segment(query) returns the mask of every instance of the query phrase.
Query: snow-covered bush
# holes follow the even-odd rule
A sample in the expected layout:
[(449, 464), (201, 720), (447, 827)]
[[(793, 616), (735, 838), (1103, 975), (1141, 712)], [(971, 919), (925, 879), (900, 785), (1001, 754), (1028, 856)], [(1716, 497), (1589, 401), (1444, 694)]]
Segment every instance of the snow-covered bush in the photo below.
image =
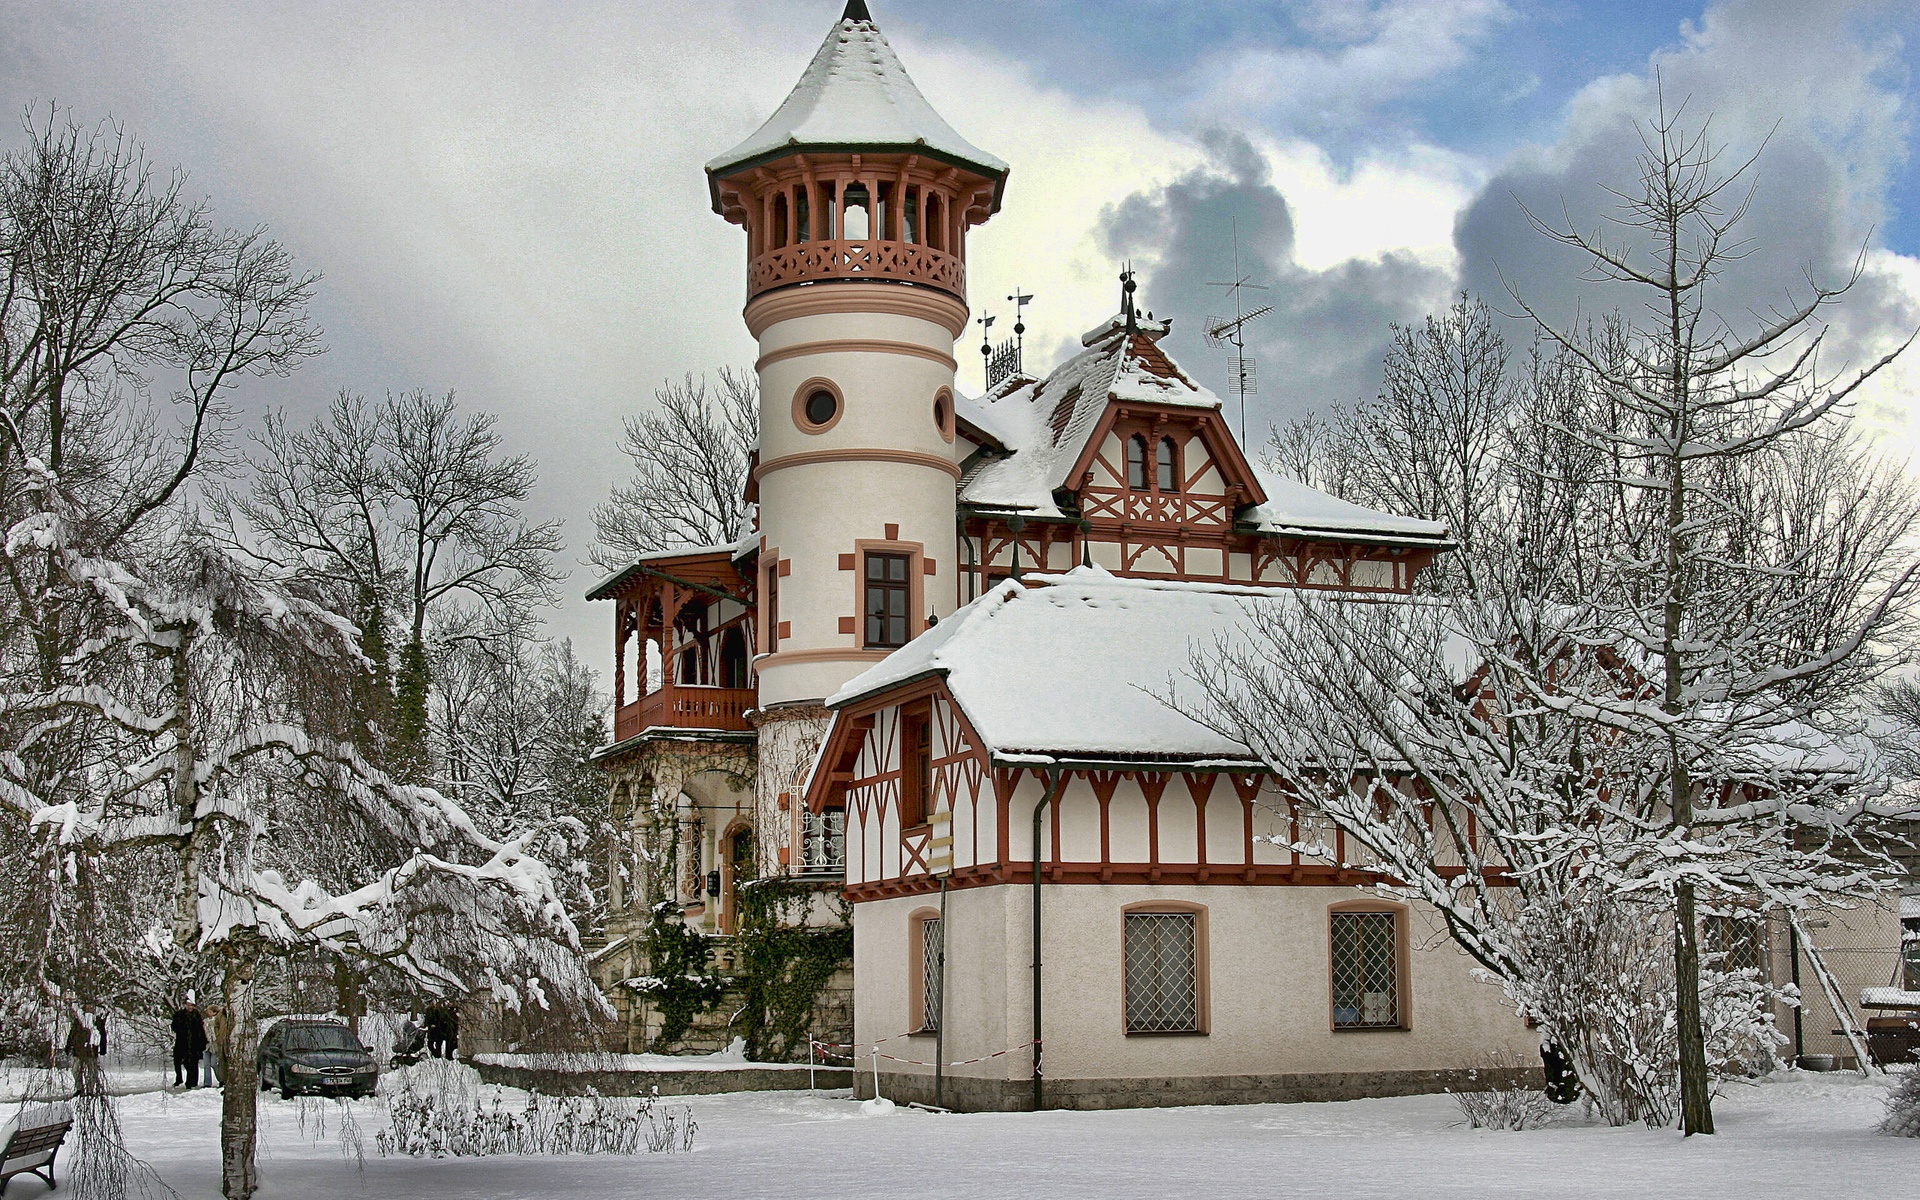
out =
[[(1642, 1121), (1654, 1128), (1673, 1125), (1679, 1111), (1679, 1059), (1673, 963), (1673, 913), (1662, 903), (1626, 900), (1590, 890), (1563, 904), (1531, 907), (1518, 921), (1525, 972), (1504, 986), (1521, 1014), (1538, 1022), (1576, 1070), (1596, 1112), (1612, 1126)], [(1710, 963), (1701, 973), (1702, 1024), (1709, 1067), (1719, 1077), (1767, 1070), (1783, 1037), (1772, 1018), (1771, 1003), (1778, 998), (1797, 1003), (1797, 992), (1769, 987), (1752, 971), (1720, 972)]]
[(1920, 1136), (1920, 1066), (1904, 1071), (1887, 1099), (1888, 1114), (1879, 1127), (1881, 1134), (1911, 1138)]
[(436, 1157), (497, 1155), (624, 1154), (690, 1151), (697, 1128), (689, 1105), (662, 1106), (657, 1095), (644, 1097), (552, 1096), (530, 1091), (524, 1107), (510, 1103), (501, 1088), (486, 1095), (476, 1070), (450, 1061), (430, 1060), (399, 1073), (396, 1083), (385, 1090), (390, 1126), (375, 1136), (380, 1154)]
[[(1557, 1112), (1560, 1106), (1551, 1101), (1543, 1091), (1521, 1086), (1494, 1086), (1475, 1090), (1449, 1090), (1471, 1128), (1512, 1131), (1520, 1131), (1538, 1127)], [(1489, 1056), (1488, 1069), (1492, 1078), (1509, 1077), (1513, 1070), (1524, 1066), (1517, 1058), (1504, 1052), (1495, 1052)], [(1470, 1081), (1478, 1075), (1478, 1071), (1469, 1071)]]

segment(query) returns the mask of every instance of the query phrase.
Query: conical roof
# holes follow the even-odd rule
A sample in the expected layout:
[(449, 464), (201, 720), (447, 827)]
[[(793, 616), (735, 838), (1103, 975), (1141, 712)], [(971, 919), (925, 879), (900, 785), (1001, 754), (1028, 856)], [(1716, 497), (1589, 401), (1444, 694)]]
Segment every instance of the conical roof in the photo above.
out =
[(752, 136), (706, 164), (709, 175), (718, 177), (768, 158), (806, 150), (847, 152), (918, 151), (998, 179), (1008, 172), (1007, 163), (964, 140), (926, 101), (873, 21), (863, 0), (851, 0), (843, 17), (829, 33), (795, 87), (771, 117)]

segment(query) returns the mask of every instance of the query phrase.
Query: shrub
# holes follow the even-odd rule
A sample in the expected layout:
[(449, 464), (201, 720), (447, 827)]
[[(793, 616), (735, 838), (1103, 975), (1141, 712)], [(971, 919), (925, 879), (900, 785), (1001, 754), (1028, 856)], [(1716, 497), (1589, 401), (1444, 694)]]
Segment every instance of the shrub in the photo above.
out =
[(657, 1095), (637, 1098), (604, 1097), (590, 1091), (586, 1096), (548, 1096), (531, 1091), (524, 1107), (510, 1105), (499, 1088), (486, 1098), (475, 1070), (451, 1062), (431, 1060), (404, 1072), (386, 1094), (391, 1124), (375, 1136), (381, 1155), (456, 1157), (496, 1155), (626, 1154), (691, 1150), (696, 1126), (689, 1106), (661, 1106)]
[(1887, 1099), (1888, 1114), (1879, 1127), (1881, 1133), (1892, 1136), (1909, 1137), (1920, 1137), (1920, 1067), (1910, 1067), (1903, 1073)]

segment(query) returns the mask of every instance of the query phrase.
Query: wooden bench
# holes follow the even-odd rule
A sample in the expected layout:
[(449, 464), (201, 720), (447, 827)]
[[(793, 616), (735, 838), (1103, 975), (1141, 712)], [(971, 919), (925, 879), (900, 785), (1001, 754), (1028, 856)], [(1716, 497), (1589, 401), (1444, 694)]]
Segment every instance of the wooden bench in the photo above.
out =
[(44, 1179), (51, 1191), (56, 1185), (53, 1174), (54, 1161), (72, 1125), (71, 1110), (66, 1104), (58, 1104), (27, 1110), (20, 1115), (0, 1152), (0, 1193), (4, 1192), (8, 1182), (16, 1175), (30, 1174)]

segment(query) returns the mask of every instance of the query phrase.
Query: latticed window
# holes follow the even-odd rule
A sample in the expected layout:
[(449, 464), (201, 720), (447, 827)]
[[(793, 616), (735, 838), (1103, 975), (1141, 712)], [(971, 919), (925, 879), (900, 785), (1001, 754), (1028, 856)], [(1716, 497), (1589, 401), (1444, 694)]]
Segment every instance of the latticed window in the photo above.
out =
[(845, 870), (845, 811), (837, 808), (815, 813), (808, 811), (802, 812), (802, 869), (811, 872), (837, 872)]
[(1397, 916), (1392, 913), (1335, 913), (1331, 915), (1332, 998), (1332, 1024), (1337, 1028), (1391, 1028), (1400, 1026), (1398, 982)]
[(1157, 444), (1156, 479), (1158, 490), (1165, 492), (1174, 492), (1179, 490), (1178, 483), (1177, 450), (1171, 438), (1161, 438)]
[(909, 641), (909, 609), (911, 594), (909, 569), (912, 560), (908, 554), (870, 553), (865, 556), (865, 645), (874, 648), (899, 648)]
[(1703, 929), (1705, 950), (1713, 959), (1713, 968), (1725, 972), (1756, 971), (1763, 980), (1766, 976), (1767, 961), (1765, 925), (1759, 918), (1717, 916), (1706, 918)]
[(1124, 960), (1126, 1007), (1126, 1029), (1127, 1033), (1199, 1032), (1199, 1011), (1196, 915), (1189, 913), (1126, 913), (1124, 917)]
[(1148, 487), (1147, 444), (1144, 436), (1134, 435), (1127, 440), (1127, 484), (1130, 489), (1144, 492)]
[(938, 1031), (941, 1015), (943, 964), (943, 919), (930, 916), (920, 921), (920, 945), (919, 949), (921, 998), (921, 1033)]

